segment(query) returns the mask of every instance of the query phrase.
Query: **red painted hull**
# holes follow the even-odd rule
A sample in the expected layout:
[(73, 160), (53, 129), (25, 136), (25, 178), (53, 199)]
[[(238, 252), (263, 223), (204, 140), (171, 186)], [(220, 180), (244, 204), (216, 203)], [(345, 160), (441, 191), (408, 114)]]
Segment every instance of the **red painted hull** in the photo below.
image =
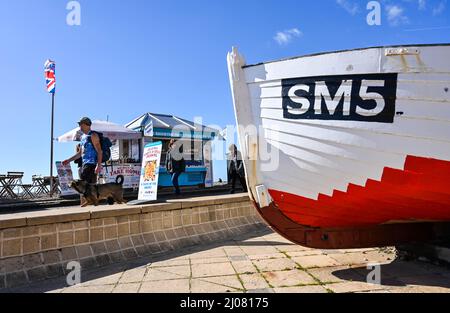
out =
[(385, 167), (381, 181), (368, 180), (365, 186), (349, 185), (347, 192), (335, 191), (332, 196), (320, 195), (317, 201), (297, 195), (290, 194), (277, 190), (269, 190), (270, 194), (279, 210), (292, 221), (303, 226), (319, 228), (339, 228), (368, 227), (388, 223), (418, 222), (431, 221), (450, 221), (450, 162), (446, 161), (412, 156), (407, 156), (404, 171)]

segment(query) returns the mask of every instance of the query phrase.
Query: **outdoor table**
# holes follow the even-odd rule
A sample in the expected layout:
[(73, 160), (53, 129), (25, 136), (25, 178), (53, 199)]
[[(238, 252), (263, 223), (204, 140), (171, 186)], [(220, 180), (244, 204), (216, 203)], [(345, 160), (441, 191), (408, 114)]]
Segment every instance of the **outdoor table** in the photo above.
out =
[(32, 191), (33, 185), (29, 184), (22, 184), (21, 187), (23, 192), (21, 196), (24, 199), (31, 199), (35, 198), (35, 196)]
[(11, 188), (16, 196), (17, 197), (19, 197), (20, 192), (20, 188), (22, 184), (22, 179), (24, 175), (24, 172), (13, 172), (9, 171), (8, 173), (7, 171), (7, 177), (11, 178), (9, 183)]
[(49, 190), (45, 184), (45, 182), (44, 178), (40, 176), (34, 175), (32, 178), (34, 194), (36, 196), (44, 195), (49, 193)]
[(2, 187), (2, 192), (1, 190), (0, 196), (3, 198), (10, 198), (14, 199), (18, 198), (18, 194), (13, 190), (15, 189), (21, 185), (21, 181), (23, 177), (23, 173), (21, 172), (8, 172), (8, 174), (6, 175), (0, 175), (0, 183)]

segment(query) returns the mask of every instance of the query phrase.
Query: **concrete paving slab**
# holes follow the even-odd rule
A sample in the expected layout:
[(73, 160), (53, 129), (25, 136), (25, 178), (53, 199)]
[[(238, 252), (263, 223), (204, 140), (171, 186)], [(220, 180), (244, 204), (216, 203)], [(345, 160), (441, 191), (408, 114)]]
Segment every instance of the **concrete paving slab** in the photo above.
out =
[(255, 273), (253, 274), (247, 274), (239, 275), (240, 278), (246, 290), (264, 289), (269, 288), (271, 287), (269, 285), (260, 273)]
[(138, 292), (141, 285), (140, 283), (129, 283), (125, 284), (120, 284), (114, 287), (113, 291), (111, 292), (116, 293), (136, 293)]
[(259, 271), (251, 261), (239, 261), (233, 262), (232, 260), (232, 265), (237, 273), (240, 274), (249, 274), (256, 273)]
[(267, 272), (262, 274), (263, 276), (270, 285), (274, 287), (289, 287), (302, 285), (306, 285), (317, 284), (317, 281), (311, 276), (307, 272), (296, 269), (292, 270), (286, 271), (277, 271)]
[(309, 273), (318, 280), (323, 283), (333, 283), (353, 281), (361, 281), (364, 277), (364, 276), (350, 267), (346, 266), (338, 266), (336, 267), (324, 267), (320, 268), (308, 269), (308, 273)]
[(233, 288), (239, 290), (244, 290), (244, 288), (242, 284), (237, 275), (230, 275), (230, 276), (210, 277), (198, 279), (203, 281), (220, 285)]
[(315, 286), (306, 286), (294, 287), (278, 288), (274, 288), (274, 292), (277, 293), (325, 293), (329, 292), (322, 286), (318, 285), (313, 285)]
[(125, 271), (121, 277), (119, 281), (119, 284), (138, 283), (142, 281), (146, 273), (147, 269), (145, 268), (135, 268), (137, 269), (133, 269)]
[(178, 279), (176, 280), (151, 281), (149, 281), (142, 283), (139, 293), (190, 293), (189, 279)]
[(326, 255), (313, 255), (311, 256), (293, 257), (292, 260), (297, 263), (303, 268), (309, 268), (328, 267), (337, 266), (341, 265), (339, 262), (330, 257)]
[(165, 281), (169, 280), (187, 278), (186, 276), (175, 273), (170, 272), (159, 269), (160, 268), (156, 269), (150, 268), (143, 279), (144, 282), (155, 281)]
[(227, 286), (217, 284), (208, 282), (200, 279), (193, 279), (191, 282), (191, 292), (194, 293), (226, 293), (235, 291), (239, 291), (238, 289)]
[(282, 258), (284, 259), (272, 259), (256, 260), (252, 261), (255, 266), (262, 272), (279, 271), (295, 269), (296, 265), (293, 260), (286, 258)]
[(197, 278), (201, 277), (224, 276), (229, 275), (233, 275), (236, 273), (230, 262), (225, 263), (205, 264), (194, 264), (191, 266), (192, 270), (192, 277)]

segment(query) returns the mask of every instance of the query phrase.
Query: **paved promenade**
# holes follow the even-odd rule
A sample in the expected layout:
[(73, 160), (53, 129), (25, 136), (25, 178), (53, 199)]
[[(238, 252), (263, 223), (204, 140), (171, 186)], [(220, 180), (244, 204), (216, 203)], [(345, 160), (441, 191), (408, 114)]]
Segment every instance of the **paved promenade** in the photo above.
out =
[[(292, 244), (268, 229), (241, 236), (231, 241), (179, 250), (176, 254), (173, 253), (155, 258), (145, 258), (90, 271), (82, 271), (82, 283), (75, 286), (67, 287), (64, 279), (52, 280), (23, 288), (5, 291), (26, 292), (78, 293), (150, 293), (161, 292), (196, 293), (200, 292), (217, 293), (350, 293), (358, 292), (377, 293), (409, 293), (450, 292), (450, 270), (430, 263), (415, 261), (407, 262), (396, 259), (395, 249), (389, 248), (327, 251), (303, 248)], [(367, 269), (368, 264), (380, 264), (380, 272), (381, 284), (367, 283), (367, 276), (372, 271)]]

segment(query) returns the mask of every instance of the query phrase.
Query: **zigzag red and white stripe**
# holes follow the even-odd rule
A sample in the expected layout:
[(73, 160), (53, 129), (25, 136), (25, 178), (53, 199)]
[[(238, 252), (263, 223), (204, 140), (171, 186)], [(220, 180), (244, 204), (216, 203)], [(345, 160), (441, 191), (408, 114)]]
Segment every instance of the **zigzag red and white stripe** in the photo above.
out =
[(315, 200), (277, 190), (269, 191), (276, 204), (284, 214), (294, 221), (302, 225), (325, 228), (342, 227), (349, 227), (397, 222), (402, 221), (437, 221), (450, 220), (450, 212), (449, 208), (450, 200), (450, 162), (412, 156), (408, 156), (406, 161), (404, 170), (385, 168), (381, 180), (377, 181), (369, 179), (364, 186), (350, 184), (345, 192), (335, 190), (331, 196), (321, 195)]

